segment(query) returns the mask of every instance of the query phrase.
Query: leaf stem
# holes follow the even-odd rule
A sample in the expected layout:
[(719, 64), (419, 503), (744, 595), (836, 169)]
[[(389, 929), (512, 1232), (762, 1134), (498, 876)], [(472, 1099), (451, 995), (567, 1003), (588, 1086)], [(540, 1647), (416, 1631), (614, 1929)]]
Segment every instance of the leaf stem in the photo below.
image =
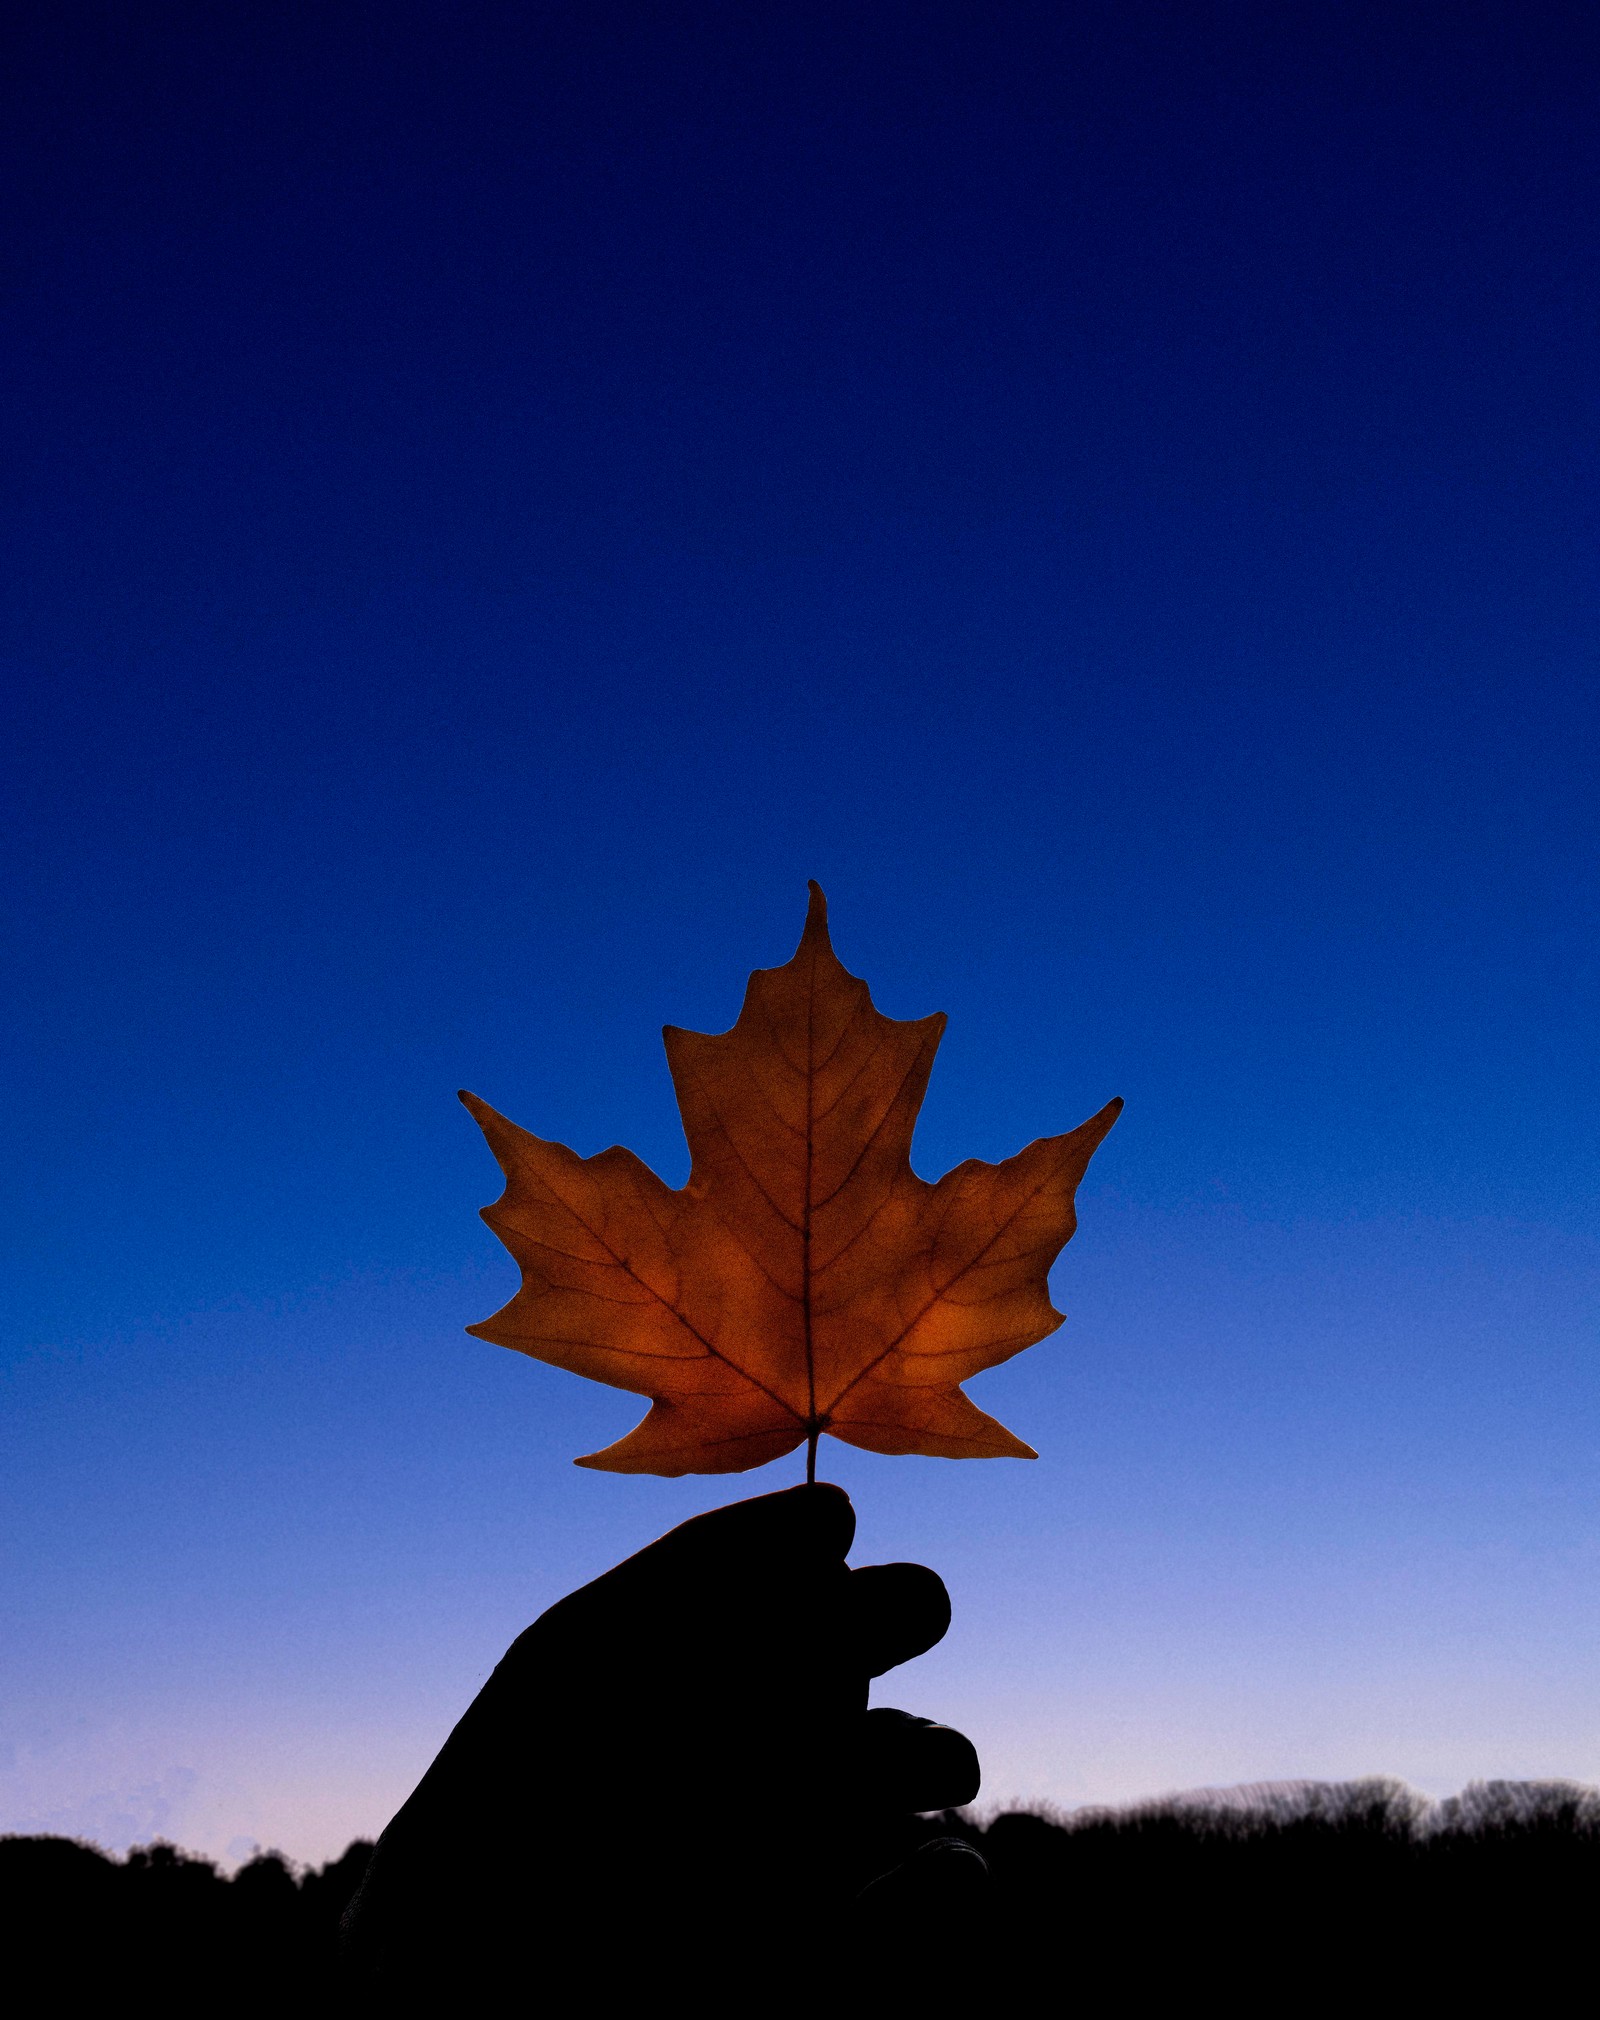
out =
[(820, 1430), (812, 1427), (808, 1432), (807, 1449), (807, 1466), (806, 1485), (814, 1485), (816, 1480), (816, 1461)]

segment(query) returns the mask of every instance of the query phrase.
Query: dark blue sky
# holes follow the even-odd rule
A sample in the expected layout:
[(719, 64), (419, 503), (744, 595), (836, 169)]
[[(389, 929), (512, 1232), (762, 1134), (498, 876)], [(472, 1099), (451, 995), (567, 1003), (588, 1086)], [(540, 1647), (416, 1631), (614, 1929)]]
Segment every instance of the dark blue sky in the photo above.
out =
[(5, 85), (5, 539), (6, 1283), (14, 1732), (1, 1821), (320, 1852), (381, 1823), (500, 1646), (535, 1607), (728, 1485), (584, 1476), (565, 1462), (626, 1429), (635, 1403), (462, 1336), (515, 1282), (475, 1211), (498, 1187), (456, 1086), (587, 1152), (617, 1140), (684, 1176), (658, 1026), (726, 1027), (749, 968), (788, 957), (813, 875), (829, 889), (838, 951), (894, 1016), (952, 1013), (917, 1152), (926, 1174), (1129, 1103), (1095, 1166), (1058, 1284), (1066, 1331), (974, 1389), (1042, 1461), (958, 1467), (832, 1456), (862, 1510), (862, 1553), (928, 1557), (957, 1590), (957, 1631), (898, 1692), (967, 1724), (991, 1764), (990, 1795), (1114, 1796), (1209, 1779), (1387, 1769), (1443, 1789), (1474, 1773), (1600, 1773), (1594, 1174), (1598, 20), (1583, 6), (413, 6), (50, 7), (12, 24)]

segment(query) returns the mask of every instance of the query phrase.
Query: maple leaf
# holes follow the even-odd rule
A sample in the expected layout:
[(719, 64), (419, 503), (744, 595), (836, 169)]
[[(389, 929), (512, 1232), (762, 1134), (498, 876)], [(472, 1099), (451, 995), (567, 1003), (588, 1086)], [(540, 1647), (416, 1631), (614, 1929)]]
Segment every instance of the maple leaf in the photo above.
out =
[(1047, 1270), (1075, 1229), (1075, 1186), (1123, 1106), (1117, 1099), (1069, 1134), (1041, 1139), (998, 1165), (969, 1160), (930, 1185), (909, 1164), (912, 1135), (946, 1017), (889, 1020), (832, 952), (822, 891), (813, 882), (804, 936), (786, 966), (753, 972), (737, 1023), (720, 1036), (667, 1027), (663, 1035), (693, 1166), (686, 1186), (674, 1191), (630, 1151), (616, 1146), (587, 1159), (519, 1128), (469, 1092), (461, 1093), (507, 1177), (504, 1195), (482, 1215), (523, 1269), (523, 1288), (472, 1334), (653, 1400), (646, 1418), (622, 1440), (575, 1463), (605, 1470), (672, 1475), (745, 1471), (808, 1443), (811, 1468), (822, 1432), (877, 1453), (1032, 1458), (1035, 1452), (963, 1395), (958, 1384), (1043, 1339), (1063, 1322), (1048, 1299)]

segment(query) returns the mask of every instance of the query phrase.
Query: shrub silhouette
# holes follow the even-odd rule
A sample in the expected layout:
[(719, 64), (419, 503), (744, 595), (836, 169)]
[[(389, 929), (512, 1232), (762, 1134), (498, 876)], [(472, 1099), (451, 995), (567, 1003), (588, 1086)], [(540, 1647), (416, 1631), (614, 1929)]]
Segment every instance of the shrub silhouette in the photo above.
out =
[(1493, 1997), (1530, 2011), (1583, 1965), (1579, 1946), (1600, 1877), (1600, 1797), (1567, 1785), (1493, 1784), (1433, 1806), (1396, 1781), (1375, 1781), (1258, 1794), (1253, 1800), (1194, 1797), (1117, 1812), (1001, 1814), (984, 1828), (956, 1815), (941, 1820), (942, 1829), (969, 1833), (991, 1867), (998, 1953), (1025, 1974), (1117, 1986), (1124, 1998), (1141, 1989), (1153, 2009), (1212, 1985), (1246, 2012), (1439, 2009), (1449, 1999), (1471, 2008)]
[[(1584, 1964), (1587, 1911), (1600, 1888), (1600, 1794), (1568, 1784), (1486, 1784), (1434, 1805), (1394, 1781), (1374, 1781), (1153, 1803), (1119, 1811), (1009, 1811), (987, 1819), (959, 1810), (925, 1820), (926, 1835), (965, 1840), (986, 1861), (992, 1878), (986, 1927), (945, 1932), (955, 1961), (970, 1939), (993, 1997), (1009, 2005), (1053, 1984), (1065, 2000), (1105, 1991), (1137, 2014), (1211, 1990), (1242, 2013), (1441, 2010), (1447, 2000), (1539, 2011)], [(297, 1873), (274, 1852), (255, 1857), (229, 1881), (209, 1861), (160, 1843), (117, 1860), (82, 1842), (54, 1837), (0, 1838), (0, 1897), (6, 1902), (14, 1967), (74, 1993), (124, 1998), (136, 1991), (178, 2006), (211, 1993), (317, 2012), (345, 2002), (336, 1931), (372, 1848), (362, 1841), (322, 1868)], [(939, 2003), (942, 1959), (907, 1957), (896, 2003)], [(672, 1834), (673, 1813), (615, 1818), (617, 1835)], [(531, 1819), (529, 1828), (559, 1842), (562, 1819)]]
[(361, 1878), (371, 1846), (357, 1841), (338, 1860), (296, 1876), (278, 1853), (263, 1853), (226, 1880), (213, 1862), (162, 1842), (133, 1850), (122, 1862), (81, 1841), (47, 1836), (0, 1837), (0, 1901), (4, 1901), (12, 1979), (55, 1988), (55, 2009), (71, 2011), (87, 1998), (151, 2001), (184, 2010), (204, 1999), (249, 2000), (252, 2008), (317, 1998), (338, 1985), (338, 1920)]

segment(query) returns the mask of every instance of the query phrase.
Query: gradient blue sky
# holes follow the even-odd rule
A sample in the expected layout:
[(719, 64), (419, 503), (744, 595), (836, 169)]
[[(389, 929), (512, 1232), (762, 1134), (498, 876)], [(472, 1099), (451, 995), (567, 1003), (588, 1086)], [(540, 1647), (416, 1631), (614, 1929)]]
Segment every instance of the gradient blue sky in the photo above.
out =
[(1125, 1096), (1056, 1281), (1066, 1329), (972, 1390), (1042, 1453), (1037, 1464), (895, 1461), (824, 1447), (860, 1510), (859, 1555), (931, 1561), (955, 1595), (950, 1639), (884, 1693), (974, 1734), (991, 1798), (1120, 1799), (1203, 1782), (1389, 1770), (1440, 1793), (1481, 1775), (1600, 1775), (1600, 1377), (1595, 1350), (1595, 555), (1600, 29), (1592, 7), (1490, 5), (336, 5), (50, 6), (13, 19), (5, 85), (6, 1081), (3, 1825), (322, 1857), (383, 1824), (510, 1637), (548, 1601), (731, 1487), (574, 1470), (642, 1406), (463, 1335), (510, 1294), (516, 1271), (475, 1214), (499, 1184), (457, 1085), (586, 1153), (622, 1140), (677, 1183), (687, 1168), (657, 1031), (730, 1023), (748, 970), (792, 951), (811, 875), (829, 890), (837, 949), (893, 1016), (952, 1015), (916, 1149), (921, 1171), (1007, 1152)]

